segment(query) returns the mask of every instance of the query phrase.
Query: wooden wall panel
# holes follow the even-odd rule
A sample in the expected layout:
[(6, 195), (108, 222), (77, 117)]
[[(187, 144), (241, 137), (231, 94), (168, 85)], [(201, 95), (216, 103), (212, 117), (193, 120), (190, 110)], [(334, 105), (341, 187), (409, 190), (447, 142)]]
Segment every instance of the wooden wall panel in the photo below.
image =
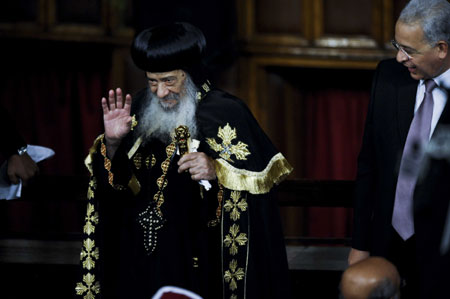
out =
[(102, 13), (102, 0), (79, 0), (75, 1), (69, 0), (56, 0), (55, 4), (56, 8), (56, 15), (57, 23), (62, 24), (82, 24), (97, 25), (101, 25), (103, 16)]
[(14, 1), (4, 1), (0, 10), (0, 23), (17, 22), (37, 22), (39, 14), (39, 0), (16, 0)]
[(18, 0), (14, 1), (4, 1), (0, 10), (0, 30), (4, 31), (19, 32), (34, 32), (43, 30), (45, 22), (45, 0)]
[(48, 30), (53, 33), (91, 35), (99, 36), (106, 35), (108, 26), (108, 4), (107, 0), (83, 0), (75, 2), (67, 0), (48, 0), (48, 16), (47, 18)]
[(324, 34), (345, 35), (364, 35), (368, 36), (372, 35), (372, 25), (373, 21), (371, 16), (373, 15), (373, 0), (324, 0), (323, 7), (323, 13), (324, 17), (323, 22), (324, 30)]
[(303, 6), (303, 1), (280, 0), (276, 1), (270, 0), (259, 0), (255, 8), (255, 33), (286, 34), (293, 34), (303, 36), (305, 36), (304, 22), (305, 22)]

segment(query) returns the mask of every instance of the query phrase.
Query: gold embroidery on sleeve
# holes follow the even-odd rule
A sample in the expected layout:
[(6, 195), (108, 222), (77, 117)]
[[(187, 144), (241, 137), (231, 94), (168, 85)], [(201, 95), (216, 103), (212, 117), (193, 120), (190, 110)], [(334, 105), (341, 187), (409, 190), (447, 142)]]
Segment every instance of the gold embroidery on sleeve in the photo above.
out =
[(235, 155), (236, 159), (241, 160), (247, 160), (246, 156), (251, 154), (249, 150), (247, 149), (248, 145), (240, 141), (235, 145), (232, 144), (232, 140), (237, 138), (236, 129), (232, 129), (228, 123), (223, 128), (219, 127), (217, 136), (222, 139), (222, 143), (218, 144), (214, 138), (207, 138), (206, 141), (213, 151), (219, 152), (219, 156), (224, 159), (230, 162), (235, 162), (231, 159), (231, 155)]

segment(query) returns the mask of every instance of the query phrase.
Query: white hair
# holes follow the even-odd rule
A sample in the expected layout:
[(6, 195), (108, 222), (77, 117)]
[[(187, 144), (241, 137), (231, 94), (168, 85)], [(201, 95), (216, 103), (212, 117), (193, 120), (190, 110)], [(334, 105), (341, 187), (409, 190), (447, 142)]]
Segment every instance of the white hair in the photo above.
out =
[(399, 17), (399, 21), (409, 25), (414, 24), (419, 24), (423, 31), (426, 42), (432, 45), (441, 40), (445, 41), (450, 45), (450, 3), (446, 0), (411, 0), (402, 11)]
[(157, 138), (166, 143), (170, 142), (175, 129), (182, 124), (188, 127), (192, 139), (197, 136), (196, 114), (197, 102), (196, 95), (198, 90), (189, 75), (187, 73), (181, 94), (170, 93), (167, 97), (175, 98), (179, 102), (173, 107), (169, 107), (155, 94), (149, 89), (146, 98), (148, 104), (142, 106), (138, 120), (139, 122), (136, 131), (137, 136), (142, 136), (144, 143), (149, 141), (152, 138)]

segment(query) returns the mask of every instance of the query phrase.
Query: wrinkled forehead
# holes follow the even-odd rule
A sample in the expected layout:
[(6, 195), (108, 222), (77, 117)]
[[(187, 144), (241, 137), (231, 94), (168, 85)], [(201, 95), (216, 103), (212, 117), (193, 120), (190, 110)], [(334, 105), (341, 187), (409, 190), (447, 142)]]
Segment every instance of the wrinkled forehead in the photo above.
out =
[(148, 79), (159, 80), (163, 80), (169, 78), (175, 78), (180, 79), (185, 77), (185, 73), (183, 70), (179, 69), (180, 70), (176, 70), (165, 72), (146, 72), (146, 75)]

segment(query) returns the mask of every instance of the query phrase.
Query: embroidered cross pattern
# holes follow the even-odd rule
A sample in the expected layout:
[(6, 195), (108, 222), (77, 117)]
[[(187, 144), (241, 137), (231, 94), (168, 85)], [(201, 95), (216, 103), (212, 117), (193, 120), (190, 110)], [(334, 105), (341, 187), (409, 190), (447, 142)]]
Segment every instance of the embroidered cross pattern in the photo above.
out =
[(95, 275), (89, 273), (85, 275), (83, 275), (83, 282), (77, 283), (76, 290), (77, 295), (84, 295), (83, 299), (92, 299), (96, 297), (94, 296), (100, 293), (100, 282), (95, 280)]
[(240, 217), (240, 211), (244, 212), (245, 211), (247, 210), (247, 203), (245, 199), (245, 198), (240, 199), (241, 195), (242, 194), (238, 191), (233, 191), (230, 196), (232, 200), (227, 200), (224, 206), (224, 208), (226, 212), (230, 212), (231, 210), (230, 217), (233, 221), (237, 221)]
[(230, 269), (226, 271), (225, 270), (224, 278), (226, 282), (230, 284), (229, 289), (233, 291), (237, 289), (237, 281), (243, 279), (245, 274), (243, 268), (238, 268), (237, 266), (237, 262), (236, 260), (232, 260), (229, 265)]
[(224, 159), (230, 162), (235, 162), (231, 159), (231, 155), (233, 155), (239, 160), (247, 160), (246, 156), (251, 154), (248, 149), (247, 150), (248, 145), (240, 141), (236, 144), (232, 144), (232, 141), (237, 138), (236, 129), (232, 129), (228, 123), (223, 128), (219, 127), (217, 136), (222, 139), (222, 143), (218, 144), (214, 138), (207, 138), (206, 141), (213, 151), (219, 152), (219, 156)]
[(226, 247), (230, 247), (229, 251), (231, 256), (232, 255), (236, 255), (238, 252), (238, 246), (242, 246), (246, 245), (247, 241), (248, 241), (247, 236), (245, 233), (240, 233), (239, 226), (235, 224), (233, 224), (230, 228), (230, 233), (226, 235), (224, 240), (224, 244)]

